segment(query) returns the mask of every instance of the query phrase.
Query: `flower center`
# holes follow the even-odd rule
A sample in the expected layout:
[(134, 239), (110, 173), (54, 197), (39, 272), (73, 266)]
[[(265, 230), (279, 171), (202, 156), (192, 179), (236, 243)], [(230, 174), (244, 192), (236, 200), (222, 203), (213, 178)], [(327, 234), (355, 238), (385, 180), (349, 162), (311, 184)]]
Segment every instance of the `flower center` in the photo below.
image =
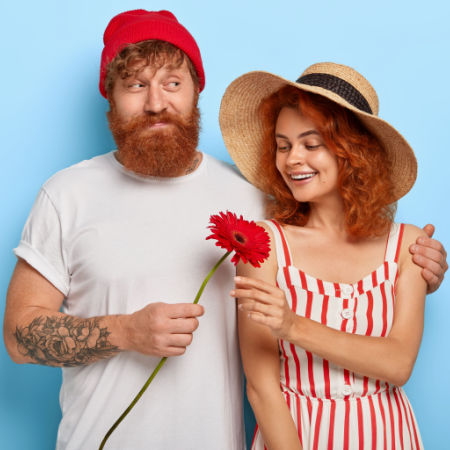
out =
[(234, 233), (233, 231), (233, 236), (236, 241), (241, 244), (245, 244), (246, 240), (245, 236), (235, 231)]

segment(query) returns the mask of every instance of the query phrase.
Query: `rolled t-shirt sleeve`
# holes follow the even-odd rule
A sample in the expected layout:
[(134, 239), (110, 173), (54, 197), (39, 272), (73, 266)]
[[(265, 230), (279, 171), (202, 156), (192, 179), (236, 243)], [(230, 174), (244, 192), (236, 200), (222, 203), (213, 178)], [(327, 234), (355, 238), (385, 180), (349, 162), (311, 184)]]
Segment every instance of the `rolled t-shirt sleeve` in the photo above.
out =
[(16, 256), (23, 259), (41, 274), (66, 296), (68, 295), (70, 284), (70, 275), (64, 253), (61, 224), (58, 212), (44, 188), (42, 188), (39, 193), (33, 206), (24, 228), (19, 245), (13, 250)]

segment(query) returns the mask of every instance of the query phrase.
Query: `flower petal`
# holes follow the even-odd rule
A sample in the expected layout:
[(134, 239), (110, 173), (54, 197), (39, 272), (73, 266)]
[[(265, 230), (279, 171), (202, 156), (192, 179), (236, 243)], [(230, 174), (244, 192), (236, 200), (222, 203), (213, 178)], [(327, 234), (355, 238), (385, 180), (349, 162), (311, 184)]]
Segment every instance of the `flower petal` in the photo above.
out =
[(245, 263), (249, 262), (255, 267), (260, 267), (260, 263), (269, 257), (270, 249), (270, 239), (268, 233), (260, 226), (254, 222), (243, 219), (242, 215), (238, 218), (236, 214), (226, 211), (210, 217), (210, 224), (208, 227), (212, 233), (205, 239), (216, 239), (216, 245), (229, 251), (236, 251), (231, 260), (236, 266), (241, 259)]

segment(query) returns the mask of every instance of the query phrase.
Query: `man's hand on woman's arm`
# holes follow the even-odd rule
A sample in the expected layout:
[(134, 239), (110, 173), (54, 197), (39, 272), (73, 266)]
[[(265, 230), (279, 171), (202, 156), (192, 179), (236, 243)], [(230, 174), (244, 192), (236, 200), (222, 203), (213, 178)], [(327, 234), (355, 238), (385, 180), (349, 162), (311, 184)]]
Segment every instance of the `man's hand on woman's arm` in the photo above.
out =
[(413, 262), (422, 268), (422, 276), (427, 283), (427, 293), (429, 294), (435, 292), (443, 281), (444, 275), (448, 268), (447, 259), (447, 253), (441, 242), (434, 239), (432, 239), (435, 229), (433, 225), (427, 224), (423, 229), (429, 237), (419, 237), (414, 245), (413, 243), (409, 249), (412, 255)]

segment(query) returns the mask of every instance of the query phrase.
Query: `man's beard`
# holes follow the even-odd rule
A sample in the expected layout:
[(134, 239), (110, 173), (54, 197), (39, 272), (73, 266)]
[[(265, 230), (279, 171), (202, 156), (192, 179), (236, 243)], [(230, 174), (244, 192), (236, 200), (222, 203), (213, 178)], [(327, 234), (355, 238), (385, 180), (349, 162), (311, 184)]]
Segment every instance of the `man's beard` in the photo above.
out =
[[(109, 126), (117, 146), (119, 159), (124, 167), (138, 174), (163, 177), (171, 177), (183, 175), (193, 162), (197, 147), (200, 128), (200, 116), (198, 107), (195, 105), (187, 118), (165, 112), (159, 113), (145, 113), (128, 121), (120, 118), (113, 103), (110, 110), (107, 114)], [(171, 124), (160, 128), (150, 128), (157, 123)]]

